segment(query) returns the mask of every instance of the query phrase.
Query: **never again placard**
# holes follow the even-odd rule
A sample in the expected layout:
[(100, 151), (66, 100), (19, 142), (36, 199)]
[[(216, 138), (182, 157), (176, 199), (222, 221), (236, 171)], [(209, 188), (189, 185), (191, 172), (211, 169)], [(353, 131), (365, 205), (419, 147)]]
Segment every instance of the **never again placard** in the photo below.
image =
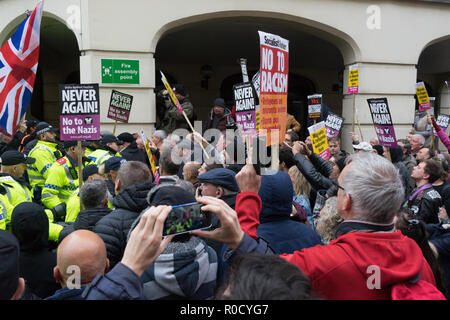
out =
[(130, 114), (133, 98), (133, 96), (114, 90), (112, 90), (109, 107), (107, 117), (114, 120), (119, 121), (126, 123), (128, 122)]
[(380, 145), (387, 147), (397, 147), (397, 141), (390, 112), (388, 105), (387, 98), (372, 98), (367, 100), (372, 117), (374, 125), (375, 130), (377, 134)]
[(233, 86), (233, 90), (236, 112), (236, 123), (238, 128), (242, 134), (256, 134), (256, 105), (254, 92), (251, 83), (247, 82), (247, 83), (240, 84)]
[(344, 119), (331, 112), (329, 112), (326, 121), (325, 119), (326, 132), (328, 137), (333, 137), (338, 136), (343, 123)]
[[(446, 132), (449, 125), (450, 117), (449, 115), (445, 114), (439, 114), (437, 118), (436, 117), (436, 122), (439, 127), (445, 132)], [(434, 135), (437, 136), (436, 131), (434, 131)]]
[(59, 85), (60, 109), (60, 138), (62, 141), (69, 140), (96, 140), (100, 139), (100, 114), (99, 91), (98, 84), (64, 84)]

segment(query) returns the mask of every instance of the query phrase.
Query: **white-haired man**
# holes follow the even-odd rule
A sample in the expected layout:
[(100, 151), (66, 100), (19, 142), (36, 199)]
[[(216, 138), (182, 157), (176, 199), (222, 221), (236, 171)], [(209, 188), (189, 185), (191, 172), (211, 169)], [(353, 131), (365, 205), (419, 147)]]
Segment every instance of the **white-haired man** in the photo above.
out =
[[(288, 261), (296, 265), (310, 278), (313, 292), (326, 299), (391, 299), (391, 286), (408, 282), (418, 278), (425, 281), (425, 286), (435, 287), (434, 276), (420, 249), (414, 241), (394, 229), (394, 218), (400, 209), (404, 196), (402, 184), (398, 171), (388, 160), (369, 151), (350, 156), (351, 161), (340, 174), (337, 185), (339, 189), (337, 199), (337, 210), (344, 220), (337, 229), (337, 239), (325, 246), (316, 246), (280, 256)], [(219, 217), (222, 227), (212, 231), (192, 231), (193, 234), (225, 243), (233, 250), (224, 255), (232, 260), (236, 255), (253, 252), (272, 253), (265, 241), (252, 239), (248, 234), (254, 234), (251, 222), (258, 223), (258, 206), (250, 206), (254, 200), (260, 184), (252, 165), (248, 164), (236, 177), (242, 194), (236, 201), (236, 212), (227, 206), (219, 199), (204, 197), (196, 199), (205, 205), (203, 210), (213, 212)], [(244, 197), (249, 197), (248, 203)]]
[(425, 144), (425, 137), (420, 134), (415, 134), (411, 136), (410, 141), (411, 149), (411, 153), (415, 158), (417, 154), (424, 146)]

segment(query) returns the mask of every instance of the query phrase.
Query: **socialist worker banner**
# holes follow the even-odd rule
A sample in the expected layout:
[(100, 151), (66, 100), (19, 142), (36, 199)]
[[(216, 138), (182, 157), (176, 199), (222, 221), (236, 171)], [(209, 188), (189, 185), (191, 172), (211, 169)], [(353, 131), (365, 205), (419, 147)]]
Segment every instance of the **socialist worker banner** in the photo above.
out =
[[(282, 143), (285, 136), (287, 116), (288, 71), (289, 45), (289, 41), (276, 35), (258, 31), (260, 38), (260, 135), (267, 136), (267, 146)], [(276, 140), (276, 136), (272, 139), (273, 134), (272, 130), (278, 130), (278, 140)]]

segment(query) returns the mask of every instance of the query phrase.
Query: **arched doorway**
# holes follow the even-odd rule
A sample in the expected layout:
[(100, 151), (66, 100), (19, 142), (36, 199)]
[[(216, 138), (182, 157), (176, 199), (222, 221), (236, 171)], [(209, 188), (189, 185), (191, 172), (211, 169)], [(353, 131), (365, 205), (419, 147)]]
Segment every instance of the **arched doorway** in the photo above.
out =
[[(435, 98), (434, 109), (434, 114), (436, 118), (440, 113), (450, 115), (450, 62), (449, 58), (450, 54), (450, 37), (431, 42), (422, 52), (419, 58), (417, 66), (417, 81), (423, 81), (426, 87), (429, 96)], [(447, 150), (439, 141), (436, 137), (433, 142), (433, 146), (445, 151)], [(416, 97), (416, 113), (418, 109), (418, 102)]]
[(422, 52), (419, 58), (417, 66), (417, 79), (425, 83), (429, 96), (436, 97), (435, 107), (435, 113), (443, 113), (450, 114), (450, 91), (446, 83), (450, 86), (450, 37), (431, 42)]
[[(242, 81), (239, 59), (246, 58), (248, 71), (250, 78), (259, 68), (259, 43), (258, 30), (275, 34), (289, 40), (289, 111), (301, 122), (306, 108), (306, 95), (314, 93), (323, 93), (324, 101), (334, 113), (342, 114), (342, 74), (345, 67), (344, 61), (354, 59), (355, 57), (344, 59), (342, 47), (328, 40), (334, 37), (340, 41), (345, 41), (330, 34), (326, 37), (321, 37), (325, 32), (313, 32), (311, 27), (297, 22), (266, 17), (240, 16), (237, 12), (235, 17), (225, 17), (204, 20), (181, 25), (165, 30), (157, 43), (154, 56), (157, 77), (160, 69), (171, 74), (183, 83), (189, 92), (199, 120), (205, 120), (212, 106), (214, 99), (221, 96), (230, 102), (232, 85)], [(205, 66), (208, 66), (208, 82), (206, 86), (203, 71)], [(346, 55), (351, 51), (347, 45)]]
[[(48, 13), (44, 12), (41, 23), (39, 60), (37, 73), (31, 101), (26, 113), (26, 118), (40, 120), (48, 122), (59, 128), (59, 116), (58, 85), (65, 83), (80, 83), (80, 75), (79, 58), (80, 54), (77, 40), (72, 30), (70, 30), (62, 20)], [(15, 31), (17, 27), (25, 18), (25, 16), (15, 19), (2, 31), (9, 30), (9, 32), (2, 32), (4, 35), (1, 40), (1, 44), (5, 43)], [(11, 24), (15, 24), (13, 28)]]

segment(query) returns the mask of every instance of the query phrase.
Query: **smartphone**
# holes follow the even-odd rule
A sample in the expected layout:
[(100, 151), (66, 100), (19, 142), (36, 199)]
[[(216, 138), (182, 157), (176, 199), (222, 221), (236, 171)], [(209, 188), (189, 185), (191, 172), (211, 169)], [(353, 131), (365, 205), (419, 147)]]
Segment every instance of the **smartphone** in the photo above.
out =
[(197, 202), (189, 203), (172, 207), (172, 210), (167, 217), (164, 224), (163, 236), (180, 234), (187, 233), (193, 230), (203, 229), (207, 229), (212, 226), (211, 219), (211, 213), (209, 212), (202, 211), (201, 208), (204, 205)]

